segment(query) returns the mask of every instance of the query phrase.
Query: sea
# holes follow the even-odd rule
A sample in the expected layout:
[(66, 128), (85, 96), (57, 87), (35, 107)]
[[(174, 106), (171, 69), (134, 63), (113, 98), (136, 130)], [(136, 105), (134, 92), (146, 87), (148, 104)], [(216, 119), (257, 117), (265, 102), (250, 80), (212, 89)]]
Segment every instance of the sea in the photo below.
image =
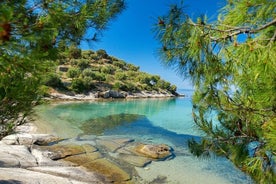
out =
[(242, 172), (237, 168), (226, 158), (214, 155), (210, 158), (197, 158), (191, 154), (187, 145), (187, 140), (192, 139), (199, 140), (203, 133), (196, 127), (192, 117), (192, 105), (191, 98), (194, 90), (186, 89), (178, 90), (179, 93), (184, 95), (184, 97), (174, 98), (158, 98), (115, 100), (109, 100), (82, 102), (59, 102), (37, 106), (35, 110), (36, 117), (36, 121), (39, 122), (39, 127), (45, 132), (57, 135), (62, 138), (68, 139), (76, 137), (93, 135), (98, 136), (111, 136), (123, 138), (131, 138), (138, 142), (142, 142), (152, 144), (166, 144), (173, 148), (175, 157), (169, 160), (153, 162), (143, 168), (135, 168), (138, 174), (146, 184), (159, 177), (167, 178), (165, 183), (178, 184), (247, 184), (254, 183), (249, 176)]

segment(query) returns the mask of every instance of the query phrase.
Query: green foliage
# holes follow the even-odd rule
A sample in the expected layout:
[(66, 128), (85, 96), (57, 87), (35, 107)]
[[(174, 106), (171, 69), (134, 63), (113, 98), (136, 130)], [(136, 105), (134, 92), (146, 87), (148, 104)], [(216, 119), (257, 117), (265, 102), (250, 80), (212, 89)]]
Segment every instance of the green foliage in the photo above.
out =
[(106, 80), (105, 74), (99, 72), (95, 72), (95, 75), (93, 79), (98, 81), (102, 82)]
[[(39, 95), (39, 88), (41, 84), (41, 78), (47, 71), (51, 61), (56, 60), (58, 56), (63, 57), (59, 52), (65, 52), (67, 45), (78, 45), (81, 40), (95, 41), (97, 34), (107, 27), (108, 21), (114, 18), (124, 9), (125, 5), (124, 1), (118, 0), (111, 0), (105, 1), (93, 0), (88, 2), (71, 0), (65, 1), (52, 0), (50, 1), (38, 1), (34, 4), (29, 1), (0, 1), (0, 95), (0, 126), (5, 128), (0, 129), (1, 136), (7, 132), (5, 127), (9, 127), (9, 123), (15, 123), (18, 118), (19, 114), (28, 114), (31, 110), (35, 100), (37, 102)], [(77, 47), (72, 47), (70, 51), (72, 58), (79, 58), (81, 55)], [(88, 37), (85, 33), (89, 30), (94, 30), (94, 36)]]
[(126, 65), (126, 63), (120, 60), (116, 61), (115, 60), (114, 65), (117, 66), (119, 68), (124, 69), (124, 68)]
[(99, 59), (104, 58), (108, 58), (108, 55), (105, 50), (101, 49), (97, 51), (96, 52)]
[(87, 68), (82, 71), (82, 75), (85, 77), (89, 77), (94, 78), (95, 76), (95, 75), (94, 71), (90, 68)]
[[(190, 141), (191, 151), (197, 155), (207, 151), (225, 155), (244, 171), (249, 173), (258, 183), (276, 183), (275, 171), (276, 143), (275, 131), (276, 83), (276, 62), (275, 58), (276, 52), (276, 21), (275, 16), (276, 2), (269, 0), (254, 0), (250, 1), (244, 0), (230, 0), (221, 11), (217, 20), (212, 23), (208, 22), (208, 18), (204, 16), (193, 19), (186, 14), (181, 7), (175, 5), (171, 7), (167, 15), (159, 17), (159, 21), (156, 25), (156, 38), (161, 42), (160, 55), (168, 67), (177, 68), (178, 72), (193, 82), (195, 89), (195, 93), (193, 97), (193, 107), (195, 123), (206, 135), (201, 142)], [(249, 155), (248, 145), (255, 141), (259, 143), (253, 155)]]
[(69, 51), (69, 57), (74, 59), (78, 59), (81, 58), (82, 54), (81, 49), (77, 48), (77, 46), (75, 45), (71, 45), (69, 48), (68, 53)]
[(43, 78), (42, 83), (43, 84), (47, 86), (49, 86), (55, 88), (62, 88), (64, 87), (59, 75), (58, 75), (54, 73), (51, 73), (47, 75)]
[(115, 79), (118, 80), (126, 80), (127, 79), (127, 75), (123, 72), (117, 72), (115, 75)]
[(82, 70), (86, 69), (86, 68), (90, 67), (90, 63), (88, 59), (81, 59), (79, 60), (78, 61), (77, 66)]
[(113, 74), (115, 70), (112, 66), (105, 66), (100, 69), (100, 70), (102, 73), (109, 74)]
[(141, 68), (138, 66), (136, 66), (132, 64), (128, 63), (126, 66), (127, 70), (136, 71), (137, 71)]
[(77, 78), (80, 74), (81, 73), (80, 69), (76, 68), (72, 68), (74, 67), (70, 68), (69, 69), (67, 72), (67, 76), (70, 78)]
[(74, 79), (73, 79), (70, 87), (73, 91), (77, 93), (81, 93), (85, 91), (86, 89), (86, 87), (83, 80), (84, 79), (78, 78)]

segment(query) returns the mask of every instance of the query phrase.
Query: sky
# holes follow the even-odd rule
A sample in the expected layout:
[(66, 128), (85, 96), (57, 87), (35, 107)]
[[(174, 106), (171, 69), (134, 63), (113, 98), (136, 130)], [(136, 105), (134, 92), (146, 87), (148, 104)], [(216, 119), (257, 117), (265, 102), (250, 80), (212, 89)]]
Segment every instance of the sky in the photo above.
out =
[[(82, 49), (90, 49), (95, 50), (104, 49), (110, 55), (140, 67), (140, 70), (155, 75), (160, 75), (162, 79), (169, 81), (171, 84), (175, 84), (180, 89), (192, 89), (192, 85), (189, 80), (184, 80), (183, 76), (178, 76), (177, 72), (170, 68), (165, 67), (162, 63), (157, 54), (159, 43), (154, 37), (154, 34), (152, 30), (153, 26), (158, 20), (158, 16), (161, 16), (167, 13), (171, 4), (181, 2), (181, 0), (126, 0), (127, 7), (116, 19), (111, 21), (107, 30), (103, 31), (103, 35), (100, 39), (100, 41), (92, 44), (92, 46), (84, 43), (81, 45)], [(184, 3), (185, 10), (190, 16), (195, 17), (202, 14), (207, 14), (208, 17), (215, 18), (217, 12), (224, 4), (225, 0), (185, 0)]]

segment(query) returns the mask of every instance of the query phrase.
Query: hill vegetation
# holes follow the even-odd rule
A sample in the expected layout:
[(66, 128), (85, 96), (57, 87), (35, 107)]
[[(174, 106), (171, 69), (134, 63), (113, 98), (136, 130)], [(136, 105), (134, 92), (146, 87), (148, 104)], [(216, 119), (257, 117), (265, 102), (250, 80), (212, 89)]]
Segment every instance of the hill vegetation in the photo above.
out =
[(176, 95), (176, 86), (164, 80), (159, 76), (146, 73), (139, 70), (139, 67), (114, 57), (107, 54), (105, 50), (91, 51), (93, 50), (82, 51), (75, 46), (71, 46), (60, 53), (58, 61), (58, 65), (53, 66), (51, 70), (45, 74), (43, 81), (43, 88), (45, 92), (44, 94), (48, 94), (51, 88), (55, 89), (62, 93), (72, 92), (75, 94), (94, 92), (101, 92), (110, 90), (130, 92), (153, 91), (163, 93), (170, 93)]

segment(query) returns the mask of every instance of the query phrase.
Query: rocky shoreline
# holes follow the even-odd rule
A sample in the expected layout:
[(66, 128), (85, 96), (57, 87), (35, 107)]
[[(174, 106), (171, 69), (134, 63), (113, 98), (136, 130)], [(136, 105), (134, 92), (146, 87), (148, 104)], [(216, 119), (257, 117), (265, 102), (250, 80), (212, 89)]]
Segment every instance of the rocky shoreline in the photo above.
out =
[(177, 94), (173, 94), (169, 92), (165, 91), (159, 92), (155, 91), (151, 91), (131, 92), (120, 91), (110, 90), (106, 90), (108, 91), (98, 92), (92, 92), (85, 94), (75, 94), (71, 92), (65, 93), (57, 92), (57, 91), (49, 93), (49, 97), (45, 98), (52, 100), (52, 99), (57, 100), (73, 100), (84, 101), (88, 100), (107, 99), (126, 99), (145, 98), (163, 98), (182, 97), (186, 95)]
[(48, 183), (70, 184), (95, 183), (123, 183), (127, 184), (134, 183), (144, 183), (142, 179), (135, 172), (135, 167), (144, 167), (152, 162), (167, 160), (174, 157), (172, 149), (168, 146), (163, 144), (159, 145), (154, 145), (137, 142), (132, 139), (111, 137), (107, 136), (86, 136), (74, 138), (66, 140), (62, 140), (58, 137), (47, 134), (37, 134), (37, 128), (31, 123), (27, 123), (16, 128), (16, 133), (5, 137), (0, 142), (0, 183), (19, 183), (23, 184)]

